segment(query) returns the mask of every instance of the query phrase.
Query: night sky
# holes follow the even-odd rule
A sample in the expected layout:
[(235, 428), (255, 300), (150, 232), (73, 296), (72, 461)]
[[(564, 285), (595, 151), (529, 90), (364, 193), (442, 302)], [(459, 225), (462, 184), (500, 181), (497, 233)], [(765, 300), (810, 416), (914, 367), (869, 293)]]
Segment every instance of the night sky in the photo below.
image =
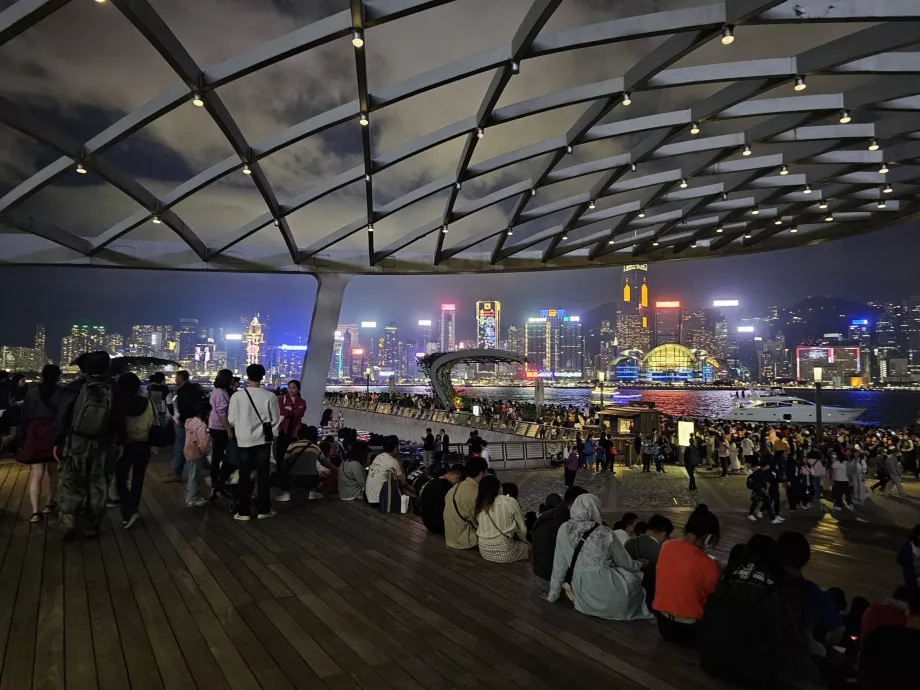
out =
[[(35, 322), (46, 324), (51, 354), (70, 323), (94, 323), (125, 334), (132, 323), (177, 323), (179, 318), (198, 318), (203, 325), (236, 327), (242, 313), (268, 312), (276, 343), (307, 331), (315, 286), (313, 278), (287, 275), (165, 272), (0, 266), (4, 310), (0, 325), (0, 344), (29, 344)], [(112, 5), (75, 1), (0, 49), (0, 95), (43, 117), (83, 142), (178, 82), (176, 76)], [(920, 244), (916, 222), (863, 236), (790, 250), (727, 258), (666, 263), (650, 266), (651, 299), (679, 299), (687, 306), (706, 306), (715, 298), (740, 298), (743, 313), (761, 314), (769, 304), (788, 305), (810, 295), (829, 295), (859, 302), (897, 300), (920, 291), (916, 265)], [(618, 298), (620, 268), (514, 274), (356, 278), (347, 290), (341, 322), (394, 321), (413, 332), (417, 319), (436, 318), (440, 302), (458, 303), (458, 338), (473, 338), (473, 302), (479, 298), (502, 301), (504, 328), (546, 307), (558, 307), (577, 314)], [(376, 91), (432, 68), (508, 41), (530, 4), (529, 0), (465, 0), (369, 31), (367, 45), (370, 89)], [(234, 82), (218, 90), (249, 142), (259, 142), (299, 122), (355, 98), (353, 47), (346, 38)], [(150, 0), (199, 64), (205, 68), (349, 6), (347, 0)], [(230, 154), (226, 139), (202, 110), (186, 103), (104, 154), (107, 159), (160, 196)], [(138, 209), (132, 201), (91, 175), (70, 175), (42, 190), (18, 209), (91, 239)], [(622, 73), (659, 41), (650, 39), (535, 59), (540, 69), (524, 64), (500, 102), (500, 106)], [(265, 172), (283, 201), (361, 162), (360, 129), (350, 122), (307, 139), (264, 160)], [(491, 78), (489, 72), (385, 109), (373, 117), (375, 155), (391, 151), (474, 110)], [(212, 247), (243, 223), (263, 213), (266, 207), (245, 175), (229, 176), (176, 206), (175, 212)], [(460, 140), (436, 147), (375, 177), (375, 202), (381, 205), (455, 169)], [(580, 116), (582, 106), (565, 108), (490, 130), (473, 163), (556, 135)], [(0, 196), (7, 193), (58, 155), (0, 123)], [(347, 189), (289, 219), (300, 247), (360, 217), (364, 201)], [(754, 59), (797, 52), (861, 27), (829, 25), (820, 32), (788, 27), (789, 46), (749, 40), (740, 28), (730, 59)], [(555, 31), (636, 13), (635, 3), (565, 0), (545, 31)], [(377, 229), (381, 238), (411, 231), (444, 205), (435, 199), (394, 215)], [(686, 107), (694, 93), (651, 91), (632, 108), (635, 115)], [(530, 174), (525, 165), (523, 169), (494, 174), (462, 189), (470, 201)], [(605, 141), (580, 147), (572, 158), (578, 163), (626, 151), (635, 141)], [(642, 9), (676, 9), (703, 4), (698, 0), (657, 0)], [(716, 41), (692, 59), (716, 62), (730, 58)], [(497, 206), (464, 231), (475, 233), (498, 223)], [(847, 89), (815, 79), (807, 93)], [(136, 231), (151, 240), (154, 225)], [(574, 193), (562, 183), (559, 195)], [(0, 262), (5, 234), (0, 229)], [(13, 3), (0, 0), (0, 12)]]

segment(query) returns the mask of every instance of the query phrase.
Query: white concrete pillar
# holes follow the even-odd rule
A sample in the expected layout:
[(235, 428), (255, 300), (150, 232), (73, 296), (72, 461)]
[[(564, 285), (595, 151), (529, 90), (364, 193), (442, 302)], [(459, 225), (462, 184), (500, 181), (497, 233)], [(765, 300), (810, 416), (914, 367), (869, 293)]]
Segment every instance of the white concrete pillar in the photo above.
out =
[(307, 405), (305, 421), (310, 424), (318, 424), (322, 414), (322, 402), (334, 344), (334, 333), (338, 323), (344, 292), (353, 275), (349, 274), (320, 274), (316, 276), (317, 289), (309, 333), (308, 344), (301, 375), (302, 395)]

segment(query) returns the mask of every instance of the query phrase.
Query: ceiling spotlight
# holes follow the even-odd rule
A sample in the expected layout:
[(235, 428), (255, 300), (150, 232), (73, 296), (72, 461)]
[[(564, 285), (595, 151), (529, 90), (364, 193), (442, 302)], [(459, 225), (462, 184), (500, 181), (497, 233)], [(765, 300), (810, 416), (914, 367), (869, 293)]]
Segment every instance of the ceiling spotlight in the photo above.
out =
[(659, 244), (660, 243), (656, 240), (655, 239), (652, 243), (652, 247), (653, 246), (657, 247)]
[(460, 183), (459, 181), (455, 183), (455, 189), (459, 191), (460, 189), (461, 191), (461, 181)]
[(532, 197), (536, 195), (537, 191), (535, 188), (532, 188), (531, 191), (531, 195)]
[(841, 116), (839, 120), (840, 124), (847, 124), (851, 122), (850, 112), (845, 109), (841, 111)]
[(724, 232), (724, 229), (722, 225), (718, 225), (715, 231), (718, 234), (720, 234)]
[(823, 210), (828, 208), (828, 204), (827, 200), (822, 200), (819, 204), (818, 208)]
[(76, 167), (76, 172), (80, 174), (86, 174), (87, 172), (86, 168), (81, 164), (79, 162)]
[(448, 226), (446, 225), (445, 224), (442, 228), (442, 234), (448, 234)]
[(690, 133), (693, 135), (697, 135), (700, 131), (700, 127), (698, 122), (693, 122), (691, 126)]
[(484, 129), (480, 127), (478, 128), (477, 129), (477, 138), (482, 139), (484, 136)]
[(103, 4), (106, 0), (94, 0), (99, 4)]
[(572, 154), (573, 152), (573, 148), (570, 144), (566, 147), (566, 151), (568, 154)]
[(810, 185), (806, 184), (802, 190), (804, 194), (810, 194), (812, 193), (812, 189)]
[(728, 199), (727, 193), (723, 191), (721, 194), (721, 200), (723, 201), (727, 201)]
[(562, 241), (564, 241), (568, 239), (567, 234), (563, 234), (561, 238)]
[(368, 114), (364, 112), (360, 112), (359, 124), (364, 127), (365, 127), (369, 125), (369, 121)]
[(589, 204), (588, 208), (593, 211), (596, 207), (594, 200), (592, 199)]
[(374, 229), (373, 224), (368, 224), (367, 229), (367, 230), (369, 233), (373, 233), (374, 231)]
[(697, 242), (693, 241), (695, 242), (692, 242), (691, 247), (692, 248), (696, 249), (698, 246)]
[(630, 167), (631, 172), (637, 172), (637, 164), (631, 162)]
[(645, 214), (644, 208), (640, 208), (638, 215), (639, 218), (645, 218), (646, 216), (646, 212)]
[(513, 232), (511, 228), (509, 228), (506, 233), (508, 237), (513, 235)]
[(782, 165), (779, 174), (784, 176), (789, 174), (789, 170), (787, 165)]
[(733, 29), (732, 25), (728, 25), (723, 28), (722, 33), (721, 41), (723, 45), (729, 45), (734, 42)]
[(790, 232), (792, 233), (796, 233), (798, 230), (797, 226), (794, 226), (790, 228)]
[(889, 168), (887, 163), (883, 163), (879, 169), (879, 171), (878, 169), (879, 174), (886, 174), (889, 172)]
[(750, 213), (753, 215), (758, 215), (760, 211), (757, 205), (754, 205), (751, 209)]
[(891, 184), (886, 182), (882, 187), (881, 190), (883, 193), (888, 194), (893, 192), (893, 188), (892, 188)]
[(355, 48), (361, 48), (364, 46), (364, 42), (363, 33), (360, 31), (354, 31), (353, 36), (352, 43)]
[(200, 107), (204, 107), (204, 102), (201, 97), (199, 93), (194, 93), (192, 101), (193, 105)]
[(880, 199), (877, 204), (877, 208), (882, 209), (886, 208), (886, 203), (884, 199)]
[(753, 236), (749, 233), (746, 233), (744, 236), (745, 239), (749, 239)]
[(242, 169), (243, 174), (250, 175), (251, 175), (252, 172), (249, 165), (245, 163)]
[(615, 240), (611, 238), (611, 239), (608, 240), (608, 244), (611, 245), (615, 244)]
[(880, 147), (877, 138), (872, 138), (869, 143), (868, 150), (873, 151), (877, 151)]
[(832, 213), (827, 213), (824, 219), (826, 223), (827, 222), (830, 222), (834, 220), (833, 215)]
[(625, 106), (629, 106), (632, 102), (631, 96), (630, 92), (624, 92), (623, 95), (622, 104)]
[(512, 73), (515, 74), (519, 74), (520, 70), (519, 64), (516, 62), (512, 62), (511, 67)]
[(159, 224), (162, 222), (161, 221), (158, 215), (154, 215), (151, 219), (153, 224)]
[(782, 225), (783, 222), (781, 218), (777, 218), (774, 222), (775, 225)]
[(277, 218), (273, 220), (273, 225), (276, 227), (280, 227), (280, 222)]
[(681, 178), (680, 185), (678, 186), (683, 189), (688, 187), (688, 183), (686, 178)]
[(370, 183), (372, 178), (370, 174), (366, 174), (364, 177), (365, 181), (368, 183)]
[(743, 149), (742, 154), (744, 156), (750, 156), (752, 153), (751, 147), (749, 145), (745, 145)]
[(804, 77), (798, 75), (795, 79), (794, 91), (804, 91), (807, 87)]

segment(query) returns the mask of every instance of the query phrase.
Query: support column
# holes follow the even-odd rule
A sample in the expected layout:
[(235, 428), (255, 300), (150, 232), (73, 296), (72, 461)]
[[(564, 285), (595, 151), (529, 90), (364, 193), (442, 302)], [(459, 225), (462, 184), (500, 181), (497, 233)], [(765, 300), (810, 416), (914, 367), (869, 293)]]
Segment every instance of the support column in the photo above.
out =
[(317, 424), (321, 417), (323, 408), (322, 402), (334, 345), (334, 334), (339, 318), (344, 292), (353, 275), (349, 274), (318, 274), (316, 278), (317, 282), (317, 289), (309, 333), (308, 344), (301, 375), (302, 395), (307, 405), (305, 421), (310, 424)]

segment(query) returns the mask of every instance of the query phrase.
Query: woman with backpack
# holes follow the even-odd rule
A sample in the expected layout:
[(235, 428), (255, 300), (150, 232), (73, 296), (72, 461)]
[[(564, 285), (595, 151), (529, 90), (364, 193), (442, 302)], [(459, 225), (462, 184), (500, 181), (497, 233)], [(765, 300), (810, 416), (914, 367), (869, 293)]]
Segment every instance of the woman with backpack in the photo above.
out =
[(548, 601), (556, 602), (563, 592), (574, 604), (575, 609), (587, 615), (610, 620), (631, 620), (651, 618), (642, 586), (642, 563), (632, 559), (612, 529), (602, 524), (599, 497), (584, 493), (576, 498), (570, 510), (570, 519), (558, 529)]
[[(61, 372), (60, 367), (50, 364), (42, 368), (40, 384), (28, 390), (23, 403), (19, 434), (21, 441), (16, 457), (17, 461), (31, 466), (28, 489), (32, 510), (31, 523), (43, 522), (45, 515), (53, 513), (57, 506), (55, 500), (58, 482), (58, 467), (53, 455), (53, 424), (57, 409), (55, 397)], [(49, 500), (43, 508), (39, 508), (43, 481), (47, 474), (49, 482)]]

